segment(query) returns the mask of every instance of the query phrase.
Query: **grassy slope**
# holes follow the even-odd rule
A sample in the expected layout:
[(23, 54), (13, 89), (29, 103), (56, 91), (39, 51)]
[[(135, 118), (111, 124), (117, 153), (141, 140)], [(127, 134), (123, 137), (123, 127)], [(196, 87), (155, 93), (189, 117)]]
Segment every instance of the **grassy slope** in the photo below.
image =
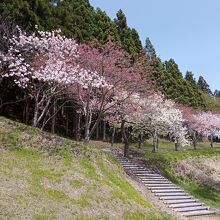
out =
[[(162, 140), (160, 143), (159, 152), (155, 153), (151, 153), (151, 146), (150, 142), (146, 143), (144, 147), (140, 153), (140, 155), (148, 165), (158, 168), (170, 179), (182, 187), (191, 194), (198, 198), (205, 203), (213, 207), (220, 208), (220, 186), (219, 188), (220, 168), (216, 165), (220, 163), (220, 143), (215, 143), (215, 148), (211, 149), (209, 146), (209, 143), (198, 143), (198, 150), (194, 150), (187, 147), (178, 152), (174, 151), (174, 147), (172, 143)], [(213, 182), (217, 183), (217, 187), (213, 187)], [(133, 148), (134, 152), (138, 149)]]
[(126, 180), (126, 177), (116, 160), (108, 154), (100, 150), (89, 147), (76, 142), (43, 132), (37, 129), (0, 117), (0, 219), (95, 219), (144, 219), (151, 220), (162, 219), (170, 219), (153, 208), (149, 202)]

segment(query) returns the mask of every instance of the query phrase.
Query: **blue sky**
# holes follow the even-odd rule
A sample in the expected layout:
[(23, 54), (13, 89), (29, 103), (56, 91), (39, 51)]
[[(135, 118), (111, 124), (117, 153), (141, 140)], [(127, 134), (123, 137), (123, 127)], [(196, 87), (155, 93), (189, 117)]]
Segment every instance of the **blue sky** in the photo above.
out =
[(145, 42), (146, 36), (150, 38), (159, 56), (163, 61), (172, 58), (176, 61), (183, 74), (188, 70), (192, 71), (197, 79), (201, 74), (206, 79), (212, 90), (220, 89), (220, 0), (134, 0), (90, 0), (91, 5), (95, 8), (99, 7), (106, 12), (112, 18), (116, 18), (116, 13), (119, 9), (123, 10), (127, 18), (128, 25), (135, 28), (138, 32), (143, 43)]

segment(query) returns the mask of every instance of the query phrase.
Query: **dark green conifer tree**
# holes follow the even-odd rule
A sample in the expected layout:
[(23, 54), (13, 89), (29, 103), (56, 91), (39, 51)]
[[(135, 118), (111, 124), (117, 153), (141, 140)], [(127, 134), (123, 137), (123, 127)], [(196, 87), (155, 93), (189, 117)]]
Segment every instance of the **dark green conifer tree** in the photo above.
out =
[(113, 38), (114, 42), (118, 42), (120, 45), (120, 40), (119, 36), (117, 32), (117, 28), (115, 23), (107, 16), (106, 12), (103, 11), (99, 8), (96, 9), (95, 20), (95, 24), (94, 36), (100, 43), (104, 44), (109, 36), (110, 36)]
[(138, 32), (133, 28), (131, 30), (131, 35), (133, 40), (135, 44), (136, 49), (138, 53), (143, 53), (143, 48), (142, 43), (139, 36)]
[(138, 56), (138, 47), (137, 49), (136, 44), (137, 38), (134, 42), (134, 40), (132, 36), (132, 32), (134, 35), (134, 31), (127, 26), (127, 20), (125, 15), (121, 9), (116, 13), (117, 18), (115, 19), (114, 20), (117, 27), (118, 33), (120, 37), (122, 48), (126, 50), (128, 52), (135, 58)]
[(214, 95), (215, 98), (220, 98), (220, 90), (215, 90)]
[(201, 76), (200, 76), (198, 81), (197, 84), (200, 89), (204, 92), (209, 94), (212, 95), (212, 92), (208, 84), (205, 79)]
[(195, 108), (204, 108), (205, 104), (204, 100), (202, 96), (202, 94), (198, 86), (195, 78), (194, 77), (193, 73), (191, 71), (187, 71), (185, 77), (185, 79), (188, 84), (191, 91), (189, 94), (190, 102), (190, 106), (194, 107)]
[(156, 52), (153, 45), (148, 37), (147, 39), (146, 37), (145, 45), (145, 49), (144, 47), (147, 57), (149, 58), (147, 59), (152, 59), (157, 57)]

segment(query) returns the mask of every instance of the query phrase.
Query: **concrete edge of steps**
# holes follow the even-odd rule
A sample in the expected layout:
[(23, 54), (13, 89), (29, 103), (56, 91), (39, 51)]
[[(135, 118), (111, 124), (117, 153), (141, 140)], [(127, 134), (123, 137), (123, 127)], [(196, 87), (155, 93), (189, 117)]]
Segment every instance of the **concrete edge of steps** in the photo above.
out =
[(127, 158), (123, 157), (123, 155), (117, 152), (114, 152), (110, 149), (105, 151), (113, 154), (118, 160), (122, 166), (125, 170), (130, 172), (138, 178), (148, 189), (164, 203), (170, 208), (186, 217), (197, 216), (211, 215), (220, 214), (218, 210), (211, 209), (207, 206), (191, 196), (183, 190), (158, 173), (145, 167), (144, 166), (132, 161)]

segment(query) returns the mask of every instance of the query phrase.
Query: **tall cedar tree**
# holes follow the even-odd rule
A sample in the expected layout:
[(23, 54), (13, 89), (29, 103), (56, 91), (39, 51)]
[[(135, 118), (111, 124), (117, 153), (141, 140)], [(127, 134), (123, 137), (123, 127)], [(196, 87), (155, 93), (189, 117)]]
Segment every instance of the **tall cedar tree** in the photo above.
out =
[(122, 48), (126, 50), (128, 52), (134, 57), (132, 58), (137, 58), (138, 54), (138, 52), (140, 49), (140, 41), (137, 31), (135, 34), (134, 30), (130, 29), (127, 25), (127, 20), (125, 15), (121, 9), (116, 13), (117, 18), (115, 19), (114, 20), (117, 27), (118, 33), (120, 37)]
[(200, 76), (197, 84), (202, 91), (211, 95), (212, 95), (212, 91), (211, 91), (209, 86), (205, 79), (201, 76)]
[(145, 45), (145, 51), (148, 58), (151, 59), (156, 58), (157, 54), (156, 56), (156, 52), (153, 45), (152, 44), (149, 38), (146, 38)]

